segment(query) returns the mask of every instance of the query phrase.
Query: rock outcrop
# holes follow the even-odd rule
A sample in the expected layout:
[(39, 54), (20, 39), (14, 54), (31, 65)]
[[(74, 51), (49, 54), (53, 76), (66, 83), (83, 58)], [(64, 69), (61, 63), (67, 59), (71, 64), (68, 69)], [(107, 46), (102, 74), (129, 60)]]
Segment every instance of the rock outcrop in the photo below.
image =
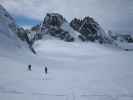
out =
[(82, 40), (85, 41), (100, 41), (98, 42), (102, 43), (107, 41), (105, 32), (104, 31), (100, 26), (93, 18), (89, 17), (85, 17), (82, 19), (76, 19), (78, 18), (73, 19), (70, 23), (70, 26), (75, 30), (81, 33), (82, 34), (78, 37)]
[(66, 30), (62, 28), (62, 26), (64, 23), (68, 23), (62, 15), (55, 13), (47, 13), (46, 17), (45, 17), (42, 25), (40, 29), (41, 29), (42, 36), (43, 35), (44, 35), (48, 34), (52, 36), (60, 39), (66, 41), (70, 42), (74, 41), (74, 38), (70, 35), (69, 30)]

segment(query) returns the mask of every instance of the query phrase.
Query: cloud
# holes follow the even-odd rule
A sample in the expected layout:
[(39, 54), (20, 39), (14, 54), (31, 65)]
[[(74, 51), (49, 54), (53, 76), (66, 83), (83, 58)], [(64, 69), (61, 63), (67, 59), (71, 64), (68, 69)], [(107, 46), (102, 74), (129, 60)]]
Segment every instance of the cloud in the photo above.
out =
[(70, 20), (75, 17), (79, 17), (80, 18), (84, 16), (91, 16), (95, 18), (102, 26), (105, 30), (111, 29), (114, 30), (131, 30), (132, 33), (133, 31), (133, 23), (132, 25), (133, 19), (133, 0), (0, 0), (0, 2), (12, 15), (17, 16), (22, 16), (36, 20), (37, 20), (41, 21), (47, 12), (55, 12), (60, 13), (66, 17), (70, 22)]

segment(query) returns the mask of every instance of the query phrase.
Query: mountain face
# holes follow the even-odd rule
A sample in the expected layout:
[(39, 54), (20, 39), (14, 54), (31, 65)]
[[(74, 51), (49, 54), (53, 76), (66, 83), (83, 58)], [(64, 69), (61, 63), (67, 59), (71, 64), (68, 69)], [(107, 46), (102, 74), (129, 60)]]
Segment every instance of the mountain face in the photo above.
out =
[(11, 15), (4, 9), (2, 5), (0, 5), (0, 35), (7, 37), (10, 39), (12, 38), (12, 40), (16, 40), (17, 38), (17, 40), (21, 39), (22, 41), (26, 41), (26, 36), (25, 35), (27, 34), (25, 30), (22, 28), (17, 26), (16, 22), (15, 21)]
[[(105, 33), (103, 29), (101, 27), (93, 18), (89, 17), (85, 17), (82, 19), (74, 18), (70, 23), (61, 15), (57, 13), (47, 13), (43, 20), (42, 24), (39, 24), (33, 27), (32, 28), (30, 31), (25, 30), (22, 28), (17, 26), (12, 16), (0, 5), (0, 42), (4, 42), (3, 45), (0, 45), (0, 47), (3, 46), (4, 47), (9, 45), (10, 42), (11, 46), (15, 45), (15, 47), (20, 47), (20, 43), (23, 41), (27, 43), (30, 49), (33, 53), (36, 53), (33, 47), (32, 46), (36, 40), (39, 40), (46, 36), (51, 36), (68, 42), (79, 41), (90, 41), (102, 43), (107, 43), (112, 45), (112, 44), (117, 46), (121, 43), (119, 42), (132, 43), (133, 41), (133, 36), (129, 35), (118, 35), (120, 34), (115, 35), (114, 36), (112, 32)], [(22, 41), (20, 41), (21, 39)]]
[(16, 32), (17, 31), (17, 27), (14, 20), (10, 15), (3, 7), (4, 6), (0, 5), (0, 30), (1, 34), (5, 35), (9, 35), (7, 36), (11, 37), (15, 34), (10, 33), (12, 32)]
[(99, 41), (101, 43), (105, 42), (109, 42), (109, 40), (108, 40), (105, 32), (104, 31), (96, 21), (92, 18), (88, 16), (89, 17), (86, 17), (82, 19), (74, 18), (70, 23), (70, 25), (72, 28), (82, 34), (78, 37), (83, 41)]
[(76, 19), (78, 18), (73, 19), (70, 23), (61, 15), (57, 13), (47, 13), (42, 24), (43, 25), (37, 25), (35, 26), (30, 30), (34, 31), (38, 32), (37, 33), (35, 38), (37, 39), (41, 39), (44, 35), (49, 35), (60, 39), (65, 41), (70, 42), (78, 40), (83, 41), (97, 41), (101, 43), (106, 42), (107, 44), (108, 40), (107, 37), (104, 31), (96, 21), (94, 21), (94, 19), (90, 17), (86, 17), (82, 19), (84, 20)]
[(57, 13), (47, 13), (43, 20), (42, 24), (39, 24), (33, 27), (31, 30), (35, 34), (33, 39), (31, 40), (34, 41), (39, 40), (46, 36), (51, 36), (68, 42), (79, 41), (88, 41), (97, 42), (103, 44), (107, 44), (112, 45), (116, 47), (123, 48), (121, 49), (125, 48), (125, 46), (123, 47), (120, 42), (123, 40), (127, 43), (131, 42), (132, 41), (132, 37), (128, 35), (124, 35), (124, 36), (119, 35), (113, 36), (113, 33), (105, 33), (105, 32), (97, 22), (92, 18), (88, 16), (89, 17), (85, 17), (82, 19), (74, 18), (70, 23), (61, 15)]
[(0, 47), (2, 49), (7, 48), (5, 49), (9, 48), (10, 51), (12, 49), (13, 51), (15, 47), (16, 48), (27, 47), (29, 45), (30, 50), (34, 53), (35, 53), (34, 49), (32, 47), (32, 42), (29, 38), (27, 33), (24, 29), (17, 26), (15, 21), (11, 15), (6, 11), (2, 5), (0, 5), (0, 44), (1, 42)]
[[(75, 38), (71, 35), (71, 32), (74, 31), (69, 25), (69, 23), (65, 20), (67, 19), (63, 18), (63, 16), (59, 14), (55, 13), (47, 13), (46, 17), (45, 17), (42, 25), (40, 29), (41, 33), (44, 35), (50, 35), (54, 37), (58, 38), (62, 40), (70, 42), (74, 41)], [(65, 29), (68, 28), (70, 29)]]
[(115, 41), (124, 42), (129, 43), (133, 43), (133, 35), (129, 34), (123, 34), (115, 33), (111, 31), (108, 31), (109, 36)]
[(2, 44), (1, 43), (0, 48), (1, 46), (4, 47), (6, 46), (11, 47), (15, 46), (17, 47), (21, 46), (19, 44), (19, 40), (16, 34), (17, 32), (17, 25), (16, 25), (14, 20), (10, 15), (3, 7), (4, 6), (0, 5), (0, 41)]

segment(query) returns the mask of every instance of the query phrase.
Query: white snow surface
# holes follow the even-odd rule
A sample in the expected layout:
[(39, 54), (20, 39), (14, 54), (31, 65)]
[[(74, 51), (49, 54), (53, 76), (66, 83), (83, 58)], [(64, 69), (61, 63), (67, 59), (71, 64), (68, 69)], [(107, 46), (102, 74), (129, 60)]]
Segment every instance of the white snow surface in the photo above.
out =
[[(128, 52), (116, 49), (110, 47), (106, 47), (95, 43), (84, 43), (76, 42), (70, 43), (64, 42), (57, 40), (52, 39), (50, 40), (45, 40), (37, 41), (34, 46), (36, 49), (38, 55), (33, 55), (26, 49), (17, 49), (11, 52), (7, 47), (6, 51), (0, 48), (0, 100), (59, 100), (133, 100), (133, 60), (132, 62), (133, 56), (133, 51)], [(27, 65), (32, 63), (32, 71), (27, 71)], [(48, 66), (48, 73), (49, 74), (45, 75), (44, 70), (44, 66)]]

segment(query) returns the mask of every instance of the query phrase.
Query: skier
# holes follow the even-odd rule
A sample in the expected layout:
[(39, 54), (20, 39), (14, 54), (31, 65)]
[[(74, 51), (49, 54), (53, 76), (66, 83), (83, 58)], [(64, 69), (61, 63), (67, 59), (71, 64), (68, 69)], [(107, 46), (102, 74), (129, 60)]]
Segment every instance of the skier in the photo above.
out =
[[(48, 69), (45, 65), (44, 72), (45, 70), (45, 75), (47, 75), (43, 77), (43, 80), (46, 78), (47, 81), (47, 77)], [(45, 77), (45, 78), (44, 79), (44, 77)]]
[(48, 69), (45, 65), (45, 74), (47, 74), (48, 73)]
[(28, 70), (31, 71), (31, 64), (28, 65)]

